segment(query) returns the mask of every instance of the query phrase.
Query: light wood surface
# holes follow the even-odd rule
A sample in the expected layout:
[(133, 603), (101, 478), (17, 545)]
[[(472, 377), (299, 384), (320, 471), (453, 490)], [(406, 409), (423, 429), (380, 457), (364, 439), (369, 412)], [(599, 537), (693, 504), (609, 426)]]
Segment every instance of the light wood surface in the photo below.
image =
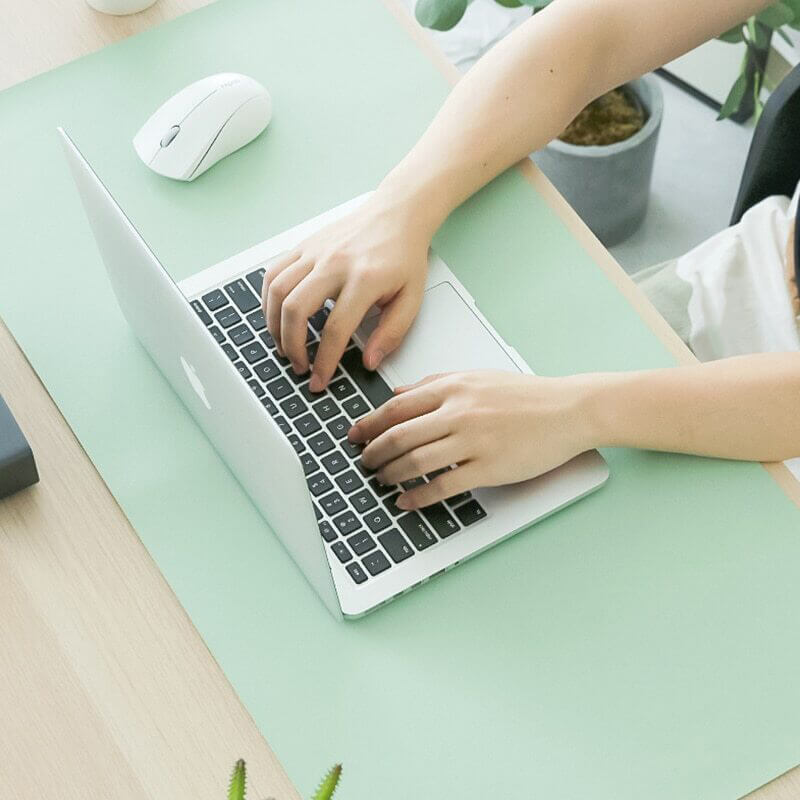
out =
[[(247, 759), (253, 797), (299, 798), (297, 793), (105, 485), (4, 325), (0, 324), (0, 389), (32, 444), (43, 480), (39, 485), (0, 502), (0, 788), (12, 800), (105, 800), (127, 798), (218, 800), (224, 796), (228, 773), (236, 757)], [(204, 4), (209, 0), (160, 0), (153, 8), (132, 17), (109, 17), (93, 11), (81, 0), (0, 0), (0, 90)], [(681, 362), (693, 357), (630, 280), (536, 169), (528, 162), (522, 168), (602, 268)], [(385, 0), (388, 7), (453, 83), (458, 75), (423, 32), (413, 26), (399, 0)], [(794, 770), (749, 796), (752, 800), (785, 800), (800, 797), (800, 770)], [(781, 467), (768, 467), (787, 492), (800, 502), (798, 487)]]

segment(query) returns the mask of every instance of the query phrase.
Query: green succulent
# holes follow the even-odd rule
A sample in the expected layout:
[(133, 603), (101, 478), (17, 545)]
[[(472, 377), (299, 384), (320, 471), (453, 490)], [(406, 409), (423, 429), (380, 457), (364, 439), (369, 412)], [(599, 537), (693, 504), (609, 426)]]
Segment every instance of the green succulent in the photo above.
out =
[[(789, 41), (783, 27), (800, 30), (800, 0), (780, 0), (747, 21), (721, 35), (719, 39), (728, 43), (745, 45), (740, 73), (720, 111), (720, 119), (731, 117), (739, 121), (745, 121), (754, 115), (759, 116), (762, 109), (761, 96), (772, 37), (776, 33)], [(466, 10), (470, 0), (416, 0), (415, 15), (419, 23), (425, 27), (440, 31), (450, 30), (460, 21)], [(499, 5), (509, 8), (530, 7), (533, 14), (548, 5), (553, 0), (495, 0)]]
[[(243, 759), (239, 759), (233, 769), (230, 780), (227, 800), (245, 800), (246, 792), (246, 765)], [(342, 765), (338, 764), (331, 768), (321, 782), (311, 800), (331, 800), (338, 785), (342, 770)]]

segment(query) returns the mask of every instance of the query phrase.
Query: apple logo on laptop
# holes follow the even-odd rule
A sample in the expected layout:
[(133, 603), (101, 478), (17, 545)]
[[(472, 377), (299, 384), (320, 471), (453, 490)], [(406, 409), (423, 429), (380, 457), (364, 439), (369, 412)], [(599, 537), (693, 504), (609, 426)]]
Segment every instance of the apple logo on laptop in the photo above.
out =
[(185, 373), (192, 387), (196, 393), (208, 410), (211, 410), (211, 406), (207, 399), (204, 387), (197, 375), (193, 366), (187, 362), (182, 355), (180, 359)]

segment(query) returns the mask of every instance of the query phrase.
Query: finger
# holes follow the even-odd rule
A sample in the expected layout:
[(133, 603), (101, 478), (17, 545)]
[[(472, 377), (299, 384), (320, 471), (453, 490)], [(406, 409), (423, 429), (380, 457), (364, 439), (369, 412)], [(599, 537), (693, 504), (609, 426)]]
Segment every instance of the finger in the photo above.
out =
[(291, 360), (293, 368), (297, 374), (304, 374), (309, 367), (306, 341), (309, 317), (321, 307), (330, 294), (334, 293), (338, 283), (332, 274), (313, 269), (305, 278), (300, 281), (284, 300), (281, 311), (280, 328), (281, 345), (286, 356)]
[(267, 291), (267, 305), (265, 317), (267, 322), (267, 327), (278, 347), (282, 349), (281, 340), (281, 317), (284, 300), (295, 287), (313, 268), (313, 262), (304, 260), (294, 262), (272, 280)]
[(451, 426), (443, 416), (435, 412), (416, 417), (393, 427), (373, 440), (363, 451), (362, 458), (365, 467), (372, 470), (377, 470), (407, 453), (428, 443), (439, 440), (451, 432)]
[(449, 466), (457, 461), (457, 439), (451, 435), (433, 442), (429, 442), (401, 456), (397, 459), (386, 464), (378, 471), (376, 476), (383, 485), (391, 485), (412, 479)]
[(433, 411), (440, 406), (441, 401), (438, 395), (424, 388), (417, 392), (408, 392), (401, 396), (395, 396), (352, 426), (348, 434), (350, 441), (357, 443), (375, 439), (389, 429), (411, 419)]
[(420, 307), (422, 294), (421, 288), (404, 287), (388, 304), (383, 307), (378, 325), (369, 338), (364, 349), (364, 365), (369, 369), (373, 370), (377, 369), (384, 357), (392, 352), (400, 345), (415, 317)]
[(266, 318), (266, 312), (269, 286), (276, 277), (290, 265), (300, 259), (301, 252), (298, 248), (278, 255), (269, 260), (265, 266), (265, 272), (262, 284), (261, 300), (263, 309)]
[(374, 299), (361, 288), (353, 288), (348, 284), (336, 299), (334, 307), (324, 325), (314, 365), (310, 386), (312, 392), (322, 391), (327, 385), (353, 333), (363, 319)]
[(472, 461), (466, 461), (457, 467), (438, 476), (434, 480), (403, 493), (395, 501), (398, 506), (406, 511), (424, 507), (451, 497), (460, 493), (476, 488), (477, 484), (477, 471)]
[(411, 390), (425, 385), (438, 380), (454, 373), (448, 372), (446, 373), (438, 373), (432, 374), (414, 383), (395, 387), (394, 391), (398, 394), (405, 393)]

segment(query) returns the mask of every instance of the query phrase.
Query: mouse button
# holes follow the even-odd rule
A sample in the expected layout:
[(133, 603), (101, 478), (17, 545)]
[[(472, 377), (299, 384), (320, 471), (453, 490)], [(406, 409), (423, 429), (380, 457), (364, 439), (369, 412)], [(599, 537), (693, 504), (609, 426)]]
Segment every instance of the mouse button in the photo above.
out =
[(160, 146), (164, 148), (169, 146), (181, 130), (179, 125), (173, 125), (163, 136), (160, 141)]

